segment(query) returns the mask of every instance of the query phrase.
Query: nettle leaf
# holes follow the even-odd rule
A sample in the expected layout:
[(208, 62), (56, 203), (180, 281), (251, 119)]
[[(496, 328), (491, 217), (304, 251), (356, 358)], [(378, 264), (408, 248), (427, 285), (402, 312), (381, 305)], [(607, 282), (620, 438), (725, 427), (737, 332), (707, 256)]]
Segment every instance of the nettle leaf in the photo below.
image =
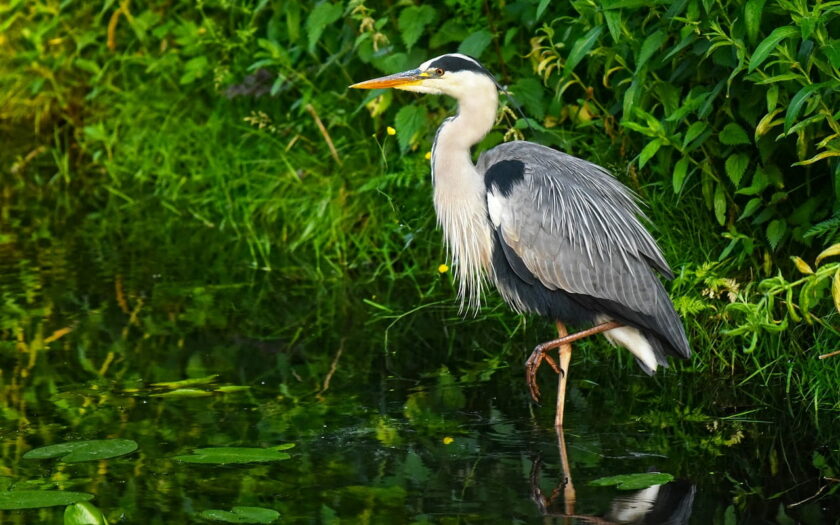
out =
[(408, 6), (399, 13), (398, 25), (403, 41), (408, 49), (411, 49), (419, 39), (427, 25), (435, 18), (436, 12), (434, 8), (427, 4), (417, 6)]
[(322, 2), (313, 8), (306, 22), (306, 27), (310, 53), (314, 50), (324, 30), (327, 26), (336, 22), (341, 17), (343, 10), (341, 3), (334, 4), (327, 2)]
[(0, 493), (0, 510), (11, 510), (41, 508), (55, 506), (71, 505), (75, 503), (86, 501), (93, 499), (92, 494), (78, 492), (47, 490), (43, 491), (35, 490), (23, 490), (19, 491), (10, 491)]
[(644, 473), (628, 474), (604, 477), (589, 482), (589, 486), (614, 486), (620, 490), (637, 490), (667, 483), (673, 481), (674, 477), (671, 474), (654, 472), (652, 473)]
[(471, 34), (459, 45), (458, 52), (464, 54), (471, 56), (475, 58), (479, 58), (492, 40), (492, 34), (486, 30), (481, 30)]
[(199, 516), (206, 519), (230, 523), (268, 524), (273, 523), (280, 517), (280, 513), (272, 509), (257, 507), (236, 506), (229, 511), (211, 509), (202, 511)]
[(281, 447), (265, 448), (227, 447), (220, 447), (197, 449), (193, 451), (191, 455), (181, 455), (173, 457), (175, 460), (187, 463), (204, 464), (242, 464), (260, 462), (270, 462), (290, 459), (290, 454), (281, 451), (289, 446), (281, 446)]
[(775, 29), (758, 45), (749, 62), (748, 68), (748, 72), (752, 72), (757, 67), (765, 60), (776, 46), (783, 40), (787, 38), (799, 35), (800, 32), (798, 28), (791, 26), (784, 26)]
[(462, 41), (467, 37), (468, 33), (466, 29), (460, 20), (450, 18), (450, 19), (445, 22), (431, 38), (428, 45), (432, 48), (437, 48), (455, 41)]
[(525, 77), (516, 81), (510, 88), (516, 100), (522, 103), (529, 114), (540, 120), (545, 116), (544, 94), (545, 90), (541, 82), (535, 78), (531, 77)]
[(725, 162), (725, 170), (728, 176), (736, 188), (738, 188), (741, 180), (749, 164), (749, 158), (746, 154), (740, 153), (733, 154), (728, 157)]
[(138, 444), (134, 440), (118, 439), (107, 439), (105, 440), (94, 440), (67, 442), (33, 449), (24, 454), (23, 459), (44, 459), (59, 458), (65, 462), (79, 462), (106, 459), (116, 457), (134, 452), (138, 448)]
[(406, 152), (411, 145), (413, 137), (423, 129), (426, 123), (427, 117), (425, 108), (417, 105), (412, 104), (402, 107), (396, 115), (395, 120), (396, 135), (401, 151)]
[(787, 229), (787, 225), (785, 221), (778, 219), (769, 222), (766, 232), (767, 239), (772, 249), (775, 250), (782, 239)]
[(745, 130), (741, 126), (733, 122), (726, 125), (721, 131), (718, 136), (719, 140), (726, 145), (750, 144), (749, 138)]

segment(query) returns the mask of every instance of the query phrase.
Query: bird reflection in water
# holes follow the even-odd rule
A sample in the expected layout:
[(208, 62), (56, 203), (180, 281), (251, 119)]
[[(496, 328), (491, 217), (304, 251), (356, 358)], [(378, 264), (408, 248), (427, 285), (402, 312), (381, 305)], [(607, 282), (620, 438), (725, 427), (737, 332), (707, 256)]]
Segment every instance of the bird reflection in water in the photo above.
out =
[(565, 523), (589, 523), (607, 525), (686, 525), (690, 520), (696, 487), (687, 481), (677, 480), (617, 496), (612, 501), (609, 509), (603, 516), (576, 514), (576, 491), (574, 487), (565, 440), (563, 427), (556, 427), (558, 446), (562, 470), (562, 480), (547, 497), (540, 487), (542, 460), (538, 457), (534, 460), (530, 475), (530, 481), (532, 498), (541, 514), (548, 517), (566, 518)]

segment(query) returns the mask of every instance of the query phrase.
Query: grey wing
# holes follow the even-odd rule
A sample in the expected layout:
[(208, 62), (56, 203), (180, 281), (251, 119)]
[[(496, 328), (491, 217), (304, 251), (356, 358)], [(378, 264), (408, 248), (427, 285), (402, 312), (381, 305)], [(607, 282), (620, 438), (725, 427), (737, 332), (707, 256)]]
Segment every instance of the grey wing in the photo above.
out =
[(514, 159), (524, 164), (524, 178), (503, 191), (488, 186), (488, 210), (502, 242), (514, 252), (542, 285), (553, 290), (560, 289), (573, 294), (616, 319), (656, 333), (673, 347), (672, 353), (687, 357), (690, 353), (682, 325), (665, 290), (652, 269), (657, 269), (670, 278), (671, 272), (655, 242), (638, 219), (642, 214), (629, 190), (601, 167), (543, 146), (526, 142), (509, 142), (482, 154), (477, 167), (482, 174), (499, 161)]

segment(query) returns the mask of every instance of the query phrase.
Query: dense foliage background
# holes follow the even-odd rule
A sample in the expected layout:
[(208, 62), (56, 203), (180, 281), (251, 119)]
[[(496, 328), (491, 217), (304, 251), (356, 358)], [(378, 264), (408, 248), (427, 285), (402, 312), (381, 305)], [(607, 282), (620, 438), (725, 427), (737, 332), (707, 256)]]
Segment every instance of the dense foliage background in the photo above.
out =
[[(457, 51), (476, 56), (508, 88), (496, 127), (477, 149), (524, 137), (604, 165), (639, 195), (676, 278), (668, 288), (686, 324), (695, 357), (644, 378), (627, 352), (616, 352), (594, 338), (576, 346), (570, 401), (582, 444), (572, 465), (593, 479), (620, 459), (621, 474), (640, 465), (630, 452), (648, 451), (707, 492), (694, 517), (706, 523), (736, 523), (736, 517), (814, 523), (835, 511), (825, 503), (837, 490), (840, 376), (840, 7), (837, 2), (794, 0), (626, 0), (338, 1), (12, 0), (0, 4), (0, 412), (4, 420), (0, 488), (82, 487), (113, 518), (168, 524), (214, 504), (261, 504), (282, 510), (285, 518), (333, 523), (338, 517), (422, 523), (427, 513), (533, 516), (528, 488), (507, 481), (534, 449), (554, 449), (553, 438), (533, 437), (505, 415), (551, 411), (530, 405), (519, 367), (534, 345), (553, 334), (549, 322), (514, 314), (491, 292), (478, 316), (460, 315), (432, 207), (428, 154), (437, 124), (455, 110), (453, 101), (401, 92), (357, 92), (346, 85), (413, 67), (434, 56)], [(200, 446), (237, 444), (268, 446), (288, 442), (301, 444), (288, 468), (194, 471), (173, 464), (172, 457)], [(140, 444), (137, 459), (42, 470), (20, 459), (32, 447), (72, 438), (130, 437)], [(593, 431), (631, 418), (637, 426), (629, 431)]]

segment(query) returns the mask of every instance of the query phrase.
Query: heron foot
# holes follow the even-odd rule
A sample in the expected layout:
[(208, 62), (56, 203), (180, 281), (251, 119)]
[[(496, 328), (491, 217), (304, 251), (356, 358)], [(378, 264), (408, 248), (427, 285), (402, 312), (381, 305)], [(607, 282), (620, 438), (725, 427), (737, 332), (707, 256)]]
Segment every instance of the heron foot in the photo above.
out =
[(532, 398), (535, 402), (539, 402), (540, 394), (540, 390), (536, 378), (536, 374), (543, 361), (546, 361), (556, 373), (561, 374), (563, 373), (560, 367), (554, 359), (547, 353), (551, 348), (544, 343), (537, 345), (525, 363), (526, 377), (526, 381)]

